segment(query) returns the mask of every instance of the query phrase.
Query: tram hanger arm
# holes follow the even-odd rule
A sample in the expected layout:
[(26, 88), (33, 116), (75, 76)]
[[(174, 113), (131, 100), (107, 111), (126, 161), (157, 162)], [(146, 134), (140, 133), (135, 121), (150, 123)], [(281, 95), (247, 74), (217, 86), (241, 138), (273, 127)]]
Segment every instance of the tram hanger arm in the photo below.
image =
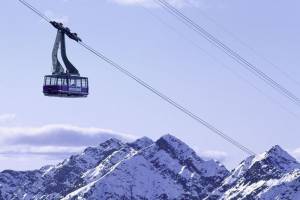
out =
[(64, 27), (63, 23), (54, 21), (50, 21), (50, 24), (55, 28), (61, 31), (66, 34), (69, 38), (77, 42), (82, 42), (82, 39), (78, 37), (77, 33), (72, 33), (68, 27)]

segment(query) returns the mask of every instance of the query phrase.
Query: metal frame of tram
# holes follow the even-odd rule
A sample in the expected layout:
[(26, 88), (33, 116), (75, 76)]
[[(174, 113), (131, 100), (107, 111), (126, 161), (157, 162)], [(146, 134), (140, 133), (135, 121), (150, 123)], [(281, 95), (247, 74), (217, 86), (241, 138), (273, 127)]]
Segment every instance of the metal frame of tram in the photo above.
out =
[(65, 75), (46, 75), (44, 78), (43, 92), (45, 96), (51, 96), (72, 97), (87, 97), (89, 93), (89, 87), (88, 78), (86, 77), (73, 76)]

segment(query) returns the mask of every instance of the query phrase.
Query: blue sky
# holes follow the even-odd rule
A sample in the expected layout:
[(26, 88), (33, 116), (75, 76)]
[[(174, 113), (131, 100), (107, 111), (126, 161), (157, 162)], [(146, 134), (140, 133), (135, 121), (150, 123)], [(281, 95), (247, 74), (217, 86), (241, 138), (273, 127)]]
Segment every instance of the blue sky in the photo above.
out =
[[(67, 41), (69, 58), (82, 74), (90, 79), (90, 96), (85, 99), (60, 99), (44, 97), (41, 91), (43, 75), (49, 74), (51, 69), (51, 53), (56, 31), (17, 1), (3, 1), (3, 10), (0, 15), (2, 41), (0, 50), (2, 75), (0, 81), (1, 96), (0, 115), (1, 152), (0, 160), (6, 163), (0, 169), (31, 169), (63, 159), (61, 154), (75, 152), (76, 148), (99, 143), (104, 138), (99, 138), (80, 145), (76, 142), (71, 145), (44, 141), (56, 141), (56, 133), (51, 140), (51, 133), (60, 131), (63, 140), (71, 140), (63, 135), (71, 132), (74, 138), (79, 140), (85, 134), (89, 135), (91, 127), (94, 135), (106, 133), (128, 138), (146, 136), (155, 139), (170, 132), (194, 148), (201, 155), (221, 159), (230, 169), (247, 156), (206, 129), (170, 106), (131, 80), (125, 77), (72, 41)], [(51, 18), (63, 21), (86, 42), (172, 98), (256, 152), (263, 152), (277, 143), (296, 156), (300, 156), (299, 131), (300, 108), (294, 105), (237, 64), (156, 5), (152, 0), (139, 1), (129, 0), (27, 0)], [(300, 42), (299, 1), (244, 0), (197, 0), (186, 3), (187, 0), (171, 1), (183, 12), (231, 47), (236, 50), (262, 70), (299, 96), (300, 72), (298, 55)], [(246, 43), (285, 72), (288, 77), (239, 42), (235, 37)], [(34, 133), (40, 136), (34, 144), (25, 138)], [(215, 20), (219, 25), (204, 17), (203, 12)], [(219, 26), (226, 27), (226, 32)], [(218, 59), (213, 59), (208, 54)]]

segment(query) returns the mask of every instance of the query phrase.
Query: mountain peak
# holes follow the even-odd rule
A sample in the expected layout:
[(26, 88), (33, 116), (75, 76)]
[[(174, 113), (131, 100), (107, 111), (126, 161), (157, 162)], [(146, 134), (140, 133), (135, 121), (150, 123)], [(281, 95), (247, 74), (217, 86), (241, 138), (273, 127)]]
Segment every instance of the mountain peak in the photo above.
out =
[(124, 143), (120, 140), (115, 138), (111, 138), (100, 144), (101, 147), (111, 147), (116, 146), (116, 147), (124, 145)]
[(174, 136), (170, 134), (167, 134), (161, 137), (156, 141), (157, 143), (164, 142), (170, 144), (168, 145), (176, 146), (180, 146), (189, 148), (186, 144)]
[(273, 147), (268, 151), (259, 156), (265, 161), (263, 162), (265, 162), (276, 167), (282, 171), (286, 172), (294, 170), (295, 168), (299, 168), (300, 166), (300, 165), (297, 161), (297, 160), (284, 150), (278, 145), (277, 145)]
[(276, 145), (272, 147), (269, 151), (285, 151), (278, 145)]
[[(297, 188), (299, 184), (296, 182), (300, 180), (300, 164), (290, 155), (278, 145), (275, 145), (269, 150), (261, 154), (255, 156), (251, 156), (247, 158), (236, 168), (230, 174), (223, 182), (222, 186), (215, 190), (212, 195), (216, 199), (235, 199), (240, 196), (246, 199), (299, 199), (297, 198), (292, 198), (293, 195), (300, 195)], [(263, 195), (268, 195), (264, 198), (262, 198)], [(287, 198), (286, 194), (291, 195)]]
[(247, 165), (248, 167), (249, 168), (258, 163), (262, 163), (266, 165), (269, 165), (274, 167), (278, 167), (282, 169), (286, 169), (287, 170), (292, 169), (296, 167), (299, 167), (300, 164), (297, 162), (295, 158), (294, 158), (288, 153), (284, 150), (278, 145), (275, 145), (269, 150), (263, 153), (256, 156), (251, 156), (246, 159), (243, 163)]
[(242, 161), (238, 167), (234, 169), (230, 176), (224, 181), (228, 184), (234, 182), (240, 178), (243, 177), (243, 178), (248, 177), (260, 176), (260, 178), (264, 177), (266, 179), (271, 177), (275, 178), (279, 178), (284, 174), (300, 168), (300, 164), (289, 154), (278, 145), (275, 145), (269, 150), (261, 154), (255, 156), (251, 156)]
[(265, 153), (266, 158), (267, 157), (271, 157), (269, 156), (277, 158), (279, 157), (287, 159), (287, 160), (296, 161), (295, 158), (294, 158), (288, 153), (284, 150), (278, 145), (274, 145), (276, 146), (273, 146), (270, 150)]
[(137, 150), (139, 150), (147, 147), (153, 144), (154, 143), (153, 140), (149, 139), (151, 138), (145, 137), (141, 137), (143, 138), (137, 139), (137, 140), (133, 142), (128, 144), (128, 145)]
[(195, 153), (190, 147), (180, 140), (174, 136), (170, 134), (168, 134), (161, 137), (161, 138), (156, 141), (156, 143), (159, 147), (159, 148), (163, 149), (167, 152), (174, 156), (174, 157), (178, 157), (180, 159), (187, 159), (185, 158), (192, 156), (190, 155), (195, 155)]

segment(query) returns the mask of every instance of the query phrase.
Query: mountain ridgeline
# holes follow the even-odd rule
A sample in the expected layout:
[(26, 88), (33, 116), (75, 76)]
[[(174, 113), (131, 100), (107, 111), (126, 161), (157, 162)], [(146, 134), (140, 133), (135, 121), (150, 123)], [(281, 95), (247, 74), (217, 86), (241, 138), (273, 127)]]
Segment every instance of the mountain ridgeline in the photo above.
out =
[(235, 169), (230, 172), (221, 163), (211, 160), (203, 160), (193, 150), (180, 140), (171, 135), (166, 135), (155, 141), (145, 137), (130, 143), (125, 143), (116, 139), (111, 139), (95, 147), (88, 147), (81, 154), (75, 155), (54, 166), (46, 166), (34, 171), (18, 171), (6, 170), (0, 173), (0, 200), (104, 200), (200, 200), (271, 200), (275, 199), (286, 200), (300, 200), (300, 164), (284, 150), (277, 146), (258, 156), (251, 156), (244, 160)]

